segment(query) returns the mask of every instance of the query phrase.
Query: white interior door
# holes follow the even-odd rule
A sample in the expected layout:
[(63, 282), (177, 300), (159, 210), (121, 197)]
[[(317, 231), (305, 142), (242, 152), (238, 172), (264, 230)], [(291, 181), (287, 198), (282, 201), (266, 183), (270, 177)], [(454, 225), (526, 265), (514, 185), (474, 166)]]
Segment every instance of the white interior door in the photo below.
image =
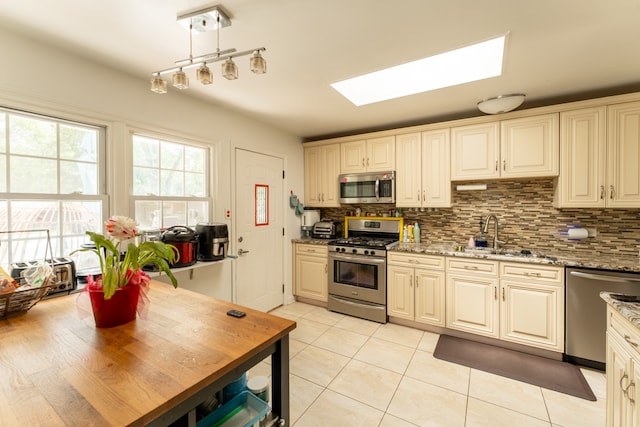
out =
[(235, 200), (236, 231), (233, 238), (238, 258), (236, 262), (236, 303), (259, 310), (267, 311), (283, 304), (283, 243), (283, 159), (240, 149), (236, 149), (235, 179), (236, 183)]

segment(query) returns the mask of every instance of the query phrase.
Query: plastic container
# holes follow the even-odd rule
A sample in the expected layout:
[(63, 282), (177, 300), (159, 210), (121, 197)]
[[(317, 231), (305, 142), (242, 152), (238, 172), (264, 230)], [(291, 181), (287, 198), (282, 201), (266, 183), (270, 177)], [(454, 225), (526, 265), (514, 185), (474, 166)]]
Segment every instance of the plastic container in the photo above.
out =
[(257, 376), (249, 379), (247, 383), (248, 390), (262, 400), (268, 403), (269, 401), (269, 381), (268, 377), (264, 376)]
[(246, 372), (239, 377), (235, 380), (223, 388), (222, 395), (222, 403), (224, 404), (233, 399), (234, 397), (242, 392), (246, 391), (247, 387), (247, 377)]
[(268, 404), (248, 391), (244, 391), (236, 396), (230, 401), (201, 420), (196, 423), (197, 427), (217, 427), (221, 426), (228, 427), (248, 427), (256, 425), (261, 418), (265, 417), (269, 409)]

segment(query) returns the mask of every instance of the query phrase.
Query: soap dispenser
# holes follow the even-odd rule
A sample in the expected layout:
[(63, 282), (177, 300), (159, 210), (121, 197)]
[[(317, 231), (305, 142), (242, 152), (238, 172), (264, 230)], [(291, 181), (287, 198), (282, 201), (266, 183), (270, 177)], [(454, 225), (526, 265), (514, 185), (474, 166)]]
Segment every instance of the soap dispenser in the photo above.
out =
[(416, 243), (420, 243), (420, 227), (418, 223), (416, 222), (415, 222), (413, 227), (414, 241)]

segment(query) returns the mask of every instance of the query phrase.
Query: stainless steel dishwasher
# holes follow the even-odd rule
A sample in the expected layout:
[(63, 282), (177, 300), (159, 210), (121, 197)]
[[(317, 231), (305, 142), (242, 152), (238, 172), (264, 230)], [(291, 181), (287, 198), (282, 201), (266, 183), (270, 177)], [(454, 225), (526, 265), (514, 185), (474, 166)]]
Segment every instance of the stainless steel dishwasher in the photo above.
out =
[(575, 268), (566, 268), (566, 310), (565, 351), (564, 360), (570, 362), (603, 370), (605, 369), (606, 355), (606, 303), (599, 296), (601, 291), (640, 296), (640, 273), (624, 273), (611, 271)]

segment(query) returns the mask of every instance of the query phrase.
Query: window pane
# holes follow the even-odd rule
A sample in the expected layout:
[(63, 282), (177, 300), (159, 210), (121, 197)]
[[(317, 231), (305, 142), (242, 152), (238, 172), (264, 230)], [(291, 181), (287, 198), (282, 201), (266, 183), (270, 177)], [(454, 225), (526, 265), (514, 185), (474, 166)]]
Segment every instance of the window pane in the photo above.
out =
[[(8, 216), (7, 201), (5, 200), (0, 200), (0, 231), (8, 231)], [(0, 250), (2, 249), (2, 245), (0, 243)], [(0, 265), (4, 265), (1, 262)], [(3, 236), (0, 236), (0, 240), (1, 238)]]
[(63, 215), (62, 227), (63, 231), (62, 246), (62, 254), (66, 255), (76, 249), (80, 248), (80, 245), (89, 241), (86, 231), (103, 232), (102, 209), (102, 203), (98, 201), (94, 202), (84, 201), (71, 201), (62, 203)]
[(64, 159), (75, 160), (82, 160), (92, 162), (97, 162), (98, 138), (97, 131), (78, 127), (74, 127), (65, 125), (60, 125), (60, 157)]
[(11, 230), (49, 229), (52, 235), (59, 235), (59, 205), (57, 201), (30, 200), (32, 201), (11, 201), (11, 215), (9, 225)]
[(6, 151), (6, 114), (0, 112), (0, 153), (5, 153)]
[(138, 167), (134, 167), (133, 174), (133, 194), (146, 196), (149, 195), (159, 195), (159, 169), (154, 169)]
[(188, 209), (188, 217), (187, 226), (195, 227), (198, 223), (203, 222), (209, 222), (208, 202), (202, 201), (190, 201), (187, 203)]
[(185, 171), (205, 173), (205, 150), (200, 148), (185, 146)]
[(39, 158), (32, 158), (17, 156), (11, 156), (10, 161), (10, 192), (21, 193), (26, 193), (57, 194), (57, 161)]
[(183, 145), (179, 144), (171, 143), (163, 141), (161, 144), (161, 168), (164, 169), (180, 170), (180, 171), (184, 170), (184, 150)]
[(176, 225), (183, 225), (187, 224), (186, 215), (186, 202), (182, 201), (164, 201), (163, 204), (163, 223), (162, 227), (167, 228)]
[(162, 227), (161, 205), (161, 201), (141, 201), (139, 200), (135, 202), (135, 219), (141, 227), (160, 228)]
[(6, 155), (2, 154), (0, 154), (0, 192), (5, 192), (7, 191), (6, 178)]
[(60, 161), (60, 194), (70, 194), (76, 192), (82, 194), (89, 194), (93, 195), (98, 194), (98, 184), (97, 180), (98, 172), (98, 164)]
[(18, 154), (35, 155), (43, 157), (56, 157), (57, 151), (57, 144), (56, 127), (55, 123), (43, 120), (12, 115), (10, 118), (10, 137), (9, 141), (12, 154)]
[(160, 196), (184, 196), (184, 173), (177, 171), (161, 170), (161, 185)]
[(197, 173), (191, 173), (187, 172), (185, 175), (185, 196), (205, 197), (205, 175)]
[(137, 135), (133, 137), (133, 161), (135, 166), (145, 166), (159, 168), (159, 143), (157, 140), (143, 137)]

